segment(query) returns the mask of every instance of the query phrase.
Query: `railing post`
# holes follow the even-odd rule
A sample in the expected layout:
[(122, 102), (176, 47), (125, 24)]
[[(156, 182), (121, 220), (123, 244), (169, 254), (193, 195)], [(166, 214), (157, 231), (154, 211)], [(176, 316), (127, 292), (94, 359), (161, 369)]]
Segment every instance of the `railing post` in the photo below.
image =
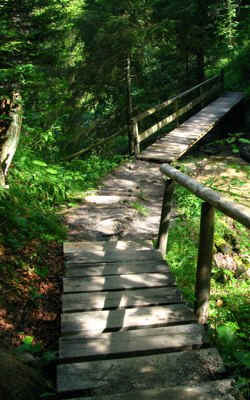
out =
[(203, 91), (203, 86), (200, 86), (199, 90), (200, 100), (201, 108), (205, 107), (204, 106)]
[(198, 258), (197, 267), (196, 277), (195, 300), (195, 310), (198, 321), (201, 324), (206, 324), (208, 316), (208, 311), (210, 292), (211, 269), (212, 263), (213, 247), (214, 225), (214, 207), (208, 203), (204, 202), (201, 209), (200, 232), (200, 237)]
[(176, 99), (174, 103), (175, 104), (175, 108), (176, 118), (177, 127), (179, 127), (180, 123), (179, 125), (179, 116), (178, 103), (178, 99)]
[(164, 197), (163, 195), (162, 209), (159, 230), (158, 237), (157, 241), (156, 248), (160, 250), (163, 257), (166, 255), (168, 237), (168, 233), (170, 221), (172, 205), (173, 201), (173, 195), (175, 187), (175, 183), (176, 182), (171, 179), (167, 179), (165, 182)]
[(133, 147), (133, 151), (136, 157), (139, 155), (140, 151), (139, 134), (138, 125), (138, 121), (134, 121), (132, 118), (131, 126), (132, 124), (132, 129)]
[(220, 88), (222, 94), (224, 91), (224, 70), (222, 69), (220, 73)]

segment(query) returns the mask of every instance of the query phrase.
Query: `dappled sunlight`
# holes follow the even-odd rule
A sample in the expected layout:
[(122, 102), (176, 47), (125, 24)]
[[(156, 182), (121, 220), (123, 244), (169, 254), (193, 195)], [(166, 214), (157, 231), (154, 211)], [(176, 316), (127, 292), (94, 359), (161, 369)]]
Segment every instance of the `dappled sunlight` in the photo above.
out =
[(126, 250), (128, 246), (128, 244), (126, 242), (118, 241), (116, 243), (116, 249), (121, 250)]
[(108, 196), (102, 195), (91, 195), (84, 198), (87, 203), (101, 204), (105, 205), (108, 204), (112, 204), (117, 203), (124, 199), (124, 196), (114, 195), (106, 195)]
[(94, 293), (90, 296), (90, 293), (71, 293), (63, 295), (63, 308), (64, 312), (99, 310), (111, 309), (115, 308), (117, 309), (129, 307), (143, 307), (153, 305), (180, 303), (182, 298), (177, 288), (173, 287), (168, 287), (168, 290), (164, 285), (163, 287), (151, 288), (148, 287), (139, 289), (131, 289), (128, 291), (124, 290), (120, 291), (100, 292)]
[(190, 170), (189, 174), (194, 177), (198, 182), (206, 185), (219, 192), (231, 201), (235, 201), (249, 207), (250, 197), (250, 185), (249, 178), (250, 168), (249, 163), (246, 162), (239, 157), (235, 156), (212, 155), (208, 157), (187, 159), (183, 160), (183, 164)]
[[(194, 385), (210, 380), (217, 373), (223, 372), (222, 363), (217, 352), (213, 349), (204, 349), (198, 352), (194, 351), (175, 352), (170, 354), (164, 353), (139, 357), (129, 357), (129, 358), (105, 360), (78, 362), (58, 367), (58, 378), (64, 388), (70, 388), (73, 384), (75, 389), (83, 389), (87, 388), (92, 390), (99, 395), (114, 393), (114, 389), (119, 388), (120, 393), (128, 393), (135, 390), (147, 390), (156, 387), (161, 387), (163, 390), (167, 383), (173, 389), (179, 385), (181, 379), (183, 385), (188, 385), (187, 389)], [(214, 380), (212, 386), (218, 385)], [(166, 395), (163, 399), (169, 398)], [(110, 342), (109, 338), (106, 343)], [(92, 343), (92, 340), (87, 341)], [(147, 398), (144, 395), (143, 399)]]

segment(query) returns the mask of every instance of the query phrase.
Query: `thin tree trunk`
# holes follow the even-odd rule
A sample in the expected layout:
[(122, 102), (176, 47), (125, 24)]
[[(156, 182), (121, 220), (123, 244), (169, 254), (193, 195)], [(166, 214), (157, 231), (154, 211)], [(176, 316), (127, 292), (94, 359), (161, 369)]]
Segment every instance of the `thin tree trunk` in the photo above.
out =
[(202, 48), (200, 48), (197, 53), (196, 56), (197, 67), (198, 73), (198, 81), (201, 82), (205, 80), (205, 58), (204, 53)]
[(18, 144), (21, 130), (22, 122), (22, 113), (21, 96), (18, 91), (14, 91), (12, 96), (12, 100), (10, 105), (10, 109), (9, 116), (11, 120), (10, 124), (6, 132), (1, 132), (0, 162), (0, 186), (6, 186), (6, 177), (13, 158), (15, 154)]
[(204, 49), (206, 45), (206, 35), (205, 28), (204, 24), (207, 19), (207, 9), (206, 5), (203, 0), (197, 0), (197, 7), (198, 13), (197, 18), (197, 22), (199, 29), (198, 47), (196, 53), (196, 60), (198, 73), (197, 74), (198, 81), (202, 81), (205, 80), (205, 53)]
[(131, 59), (129, 54), (127, 58), (126, 72), (127, 100), (127, 126), (128, 132), (129, 150), (129, 154), (133, 154), (133, 143), (132, 128), (131, 121), (133, 109), (132, 100), (132, 88), (131, 69)]

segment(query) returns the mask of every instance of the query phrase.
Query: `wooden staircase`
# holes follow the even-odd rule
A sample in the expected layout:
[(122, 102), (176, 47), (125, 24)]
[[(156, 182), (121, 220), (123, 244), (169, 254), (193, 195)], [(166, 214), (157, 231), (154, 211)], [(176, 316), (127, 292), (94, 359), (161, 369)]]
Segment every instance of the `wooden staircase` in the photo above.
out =
[(141, 246), (135, 242), (119, 240), (103, 242), (69, 242), (64, 245), (66, 267), (64, 283), (63, 310), (61, 323), (62, 335), (60, 342), (60, 363), (57, 370), (58, 382), (58, 393), (63, 397), (73, 399), (160, 399), (179, 400), (186, 399), (227, 400), (231, 399), (231, 380), (219, 380), (224, 371), (223, 363), (216, 349), (207, 347), (203, 326), (197, 324), (192, 310), (185, 304), (166, 263), (162, 259), (161, 254), (148, 246)]

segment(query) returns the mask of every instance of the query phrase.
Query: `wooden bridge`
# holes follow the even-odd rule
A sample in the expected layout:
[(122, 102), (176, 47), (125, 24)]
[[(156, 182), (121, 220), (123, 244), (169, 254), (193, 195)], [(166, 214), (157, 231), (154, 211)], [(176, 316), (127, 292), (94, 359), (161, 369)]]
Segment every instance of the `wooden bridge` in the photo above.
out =
[[(200, 140), (213, 128), (237, 105), (241, 102), (244, 96), (241, 92), (228, 92), (224, 93), (223, 74), (212, 78), (186, 91), (175, 97), (132, 118), (132, 134), (133, 150), (137, 157), (143, 160), (159, 162), (171, 162), (177, 160), (189, 150), (194, 144)], [(154, 143), (141, 152), (141, 143), (153, 136), (163, 128), (171, 125), (173, 127), (174, 121), (177, 126), (175, 129), (172, 128), (171, 132), (164, 136), (159, 138), (155, 137)], [(138, 125), (153, 115), (156, 115), (164, 110), (168, 115), (141, 133)], [(197, 112), (197, 107), (202, 109), (193, 116), (186, 119), (186, 115), (195, 109)], [(219, 95), (218, 99), (210, 101)], [(209, 105), (203, 106), (209, 102)], [(183, 123), (179, 122), (184, 119)]]
[[(209, 347), (204, 326), (196, 321), (206, 314), (209, 295), (209, 273), (211, 266), (204, 262), (204, 256), (210, 258), (213, 226), (211, 211), (203, 213), (203, 226), (209, 224), (202, 234), (209, 235), (208, 251), (200, 251), (199, 269), (202, 280), (197, 273), (197, 315), (185, 303), (162, 255), (166, 252), (167, 234), (169, 224), (172, 181), (167, 183), (160, 219), (160, 199), (164, 194), (158, 165), (140, 160), (171, 161), (178, 158), (206, 133), (244, 97), (239, 93), (224, 94), (144, 151), (140, 152), (140, 143), (156, 131), (156, 125), (139, 134), (138, 122), (159, 110), (180, 100), (179, 96), (133, 119), (133, 140), (134, 150), (139, 160), (127, 163), (105, 179), (103, 186), (96, 194), (86, 198), (81, 206), (68, 217), (73, 241), (63, 244), (66, 264), (61, 324), (62, 334), (59, 346), (59, 364), (57, 368), (58, 390), (59, 397), (73, 400), (128, 400), (136, 398), (146, 400), (187, 400), (234, 400), (230, 379), (223, 379), (224, 369), (223, 363), (216, 349)], [(194, 90), (199, 90), (199, 99), (194, 99), (181, 109), (157, 124), (158, 128), (172, 121), (207, 97), (201, 89), (204, 85), (198, 85)], [(150, 214), (140, 218), (131, 207), (139, 196), (147, 197)], [(222, 210), (249, 226), (250, 218), (247, 210), (236, 211), (233, 204)], [(217, 196), (214, 203), (206, 190), (192, 186), (188, 188), (209, 203), (211, 207), (221, 207)], [(181, 184), (183, 177), (179, 179), (179, 172), (166, 165), (162, 171)], [(151, 244), (160, 221), (158, 244), (159, 250), (153, 249)], [(217, 90), (220, 80), (209, 80), (213, 85), (210, 94)], [(201, 249), (204, 244), (201, 240)]]

